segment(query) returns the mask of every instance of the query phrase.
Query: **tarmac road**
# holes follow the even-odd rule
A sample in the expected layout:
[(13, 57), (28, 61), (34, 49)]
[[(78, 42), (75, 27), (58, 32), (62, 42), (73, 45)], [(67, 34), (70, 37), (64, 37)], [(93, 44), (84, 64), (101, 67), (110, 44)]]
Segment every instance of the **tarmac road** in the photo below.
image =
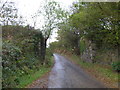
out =
[(68, 60), (64, 57), (60, 55), (55, 53), (56, 54), (52, 54), (54, 55), (55, 62), (54, 66), (51, 71), (50, 74), (48, 84), (48, 88), (105, 88), (105, 87), (101, 82), (96, 80), (96, 79), (89, 75), (81, 68), (75, 65)]

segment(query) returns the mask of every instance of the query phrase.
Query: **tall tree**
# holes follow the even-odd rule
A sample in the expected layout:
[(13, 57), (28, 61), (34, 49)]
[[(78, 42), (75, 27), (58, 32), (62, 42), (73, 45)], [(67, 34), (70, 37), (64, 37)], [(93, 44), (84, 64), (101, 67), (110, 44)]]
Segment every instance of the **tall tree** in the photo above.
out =
[(88, 3), (83, 3), (80, 2), (76, 3), (73, 7), (75, 8), (73, 13), (70, 18), (70, 20), (72, 27), (78, 28), (76, 29), (79, 30), (80, 34), (84, 35), (85, 36), (90, 40), (94, 42), (98, 47), (107, 46), (115, 47), (119, 42), (118, 40), (119, 24), (120, 19), (118, 14), (119, 12), (119, 7), (118, 7), (120, 3), (92, 3), (94, 2)]
[[(51, 34), (52, 34), (53, 30), (55, 30), (56, 27), (59, 22), (60, 24), (61, 17), (63, 20), (62, 15), (63, 17), (63, 12), (61, 8), (60, 7), (60, 6), (57, 2), (53, 1), (49, 1), (45, 0), (47, 1), (43, 4), (46, 4), (44, 5), (42, 10), (39, 10), (39, 14), (41, 14), (44, 18), (44, 25), (42, 27), (42, 31), (44, 38), (43, 50), (42, 51), (44, 52), (42, 52), (45, 56), (46, 53), (46, 51), (47, 41)], [(45, 57), (43, 58), (45, 61)]]
[(8, 2), (6, 1), (5, 3), (1, 3), (0, 7), (1, 5), (0, 14), (0, 24), (3, 25), (7, 25), (12, 24), (13, 26), (16, 22), (16, 20), (14, 20), (18, 17), (17, 14), (18, 10), (17, 9), (15, 6), (15, 3), (13, 2)]

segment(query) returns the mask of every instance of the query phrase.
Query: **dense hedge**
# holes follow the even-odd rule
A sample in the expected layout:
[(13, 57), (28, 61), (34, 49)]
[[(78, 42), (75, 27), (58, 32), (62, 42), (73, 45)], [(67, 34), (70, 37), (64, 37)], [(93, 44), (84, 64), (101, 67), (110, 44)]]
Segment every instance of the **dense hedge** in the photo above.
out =
[(27, 26), (28, 27), (18, 26), (4, 26), (3, 29), (3, 41), (2, 58), (2, 64), (3, 68), (2, 83), (3, 88), (12, 88), (17, 87), (17, 86), (19, 83), (19, 77), (23, 76), (24, 75), (32, 73), (37, 70), (40, 66), (42, 61), (42, 57), (43, 57), (42, 53), (38, 53), (42, 51), (41, 46), (43, 45), (40, 45), (43, 39), (42, 33), (39, 31), (33, 29)]
[(20, 70), (17, 69), (19, 69), (17, 65), (18, 61), (23, 58), (19, 57), (21, 56), (21, 50), (17, 47), (13, 45), (10, 43), (4, 42), (3, 45), (3, 53), (2, 60), (3, 64), (2, 62), (3, 68), (3, 87), (12, 87), (18, 83), (17, 80), (17, 72), (19, 71), (20, 73)]

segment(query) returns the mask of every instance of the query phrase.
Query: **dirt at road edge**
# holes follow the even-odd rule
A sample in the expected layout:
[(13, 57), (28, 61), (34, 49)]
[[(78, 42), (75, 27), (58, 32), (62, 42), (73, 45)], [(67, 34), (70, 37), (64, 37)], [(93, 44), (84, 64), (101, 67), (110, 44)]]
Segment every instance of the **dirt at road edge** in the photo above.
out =
[(28, 85), (24, 88), (48, 88), (48, 84), (49, 74), (50, 71), (48, 72), (44, 75), (36, 80), (31, 84)]

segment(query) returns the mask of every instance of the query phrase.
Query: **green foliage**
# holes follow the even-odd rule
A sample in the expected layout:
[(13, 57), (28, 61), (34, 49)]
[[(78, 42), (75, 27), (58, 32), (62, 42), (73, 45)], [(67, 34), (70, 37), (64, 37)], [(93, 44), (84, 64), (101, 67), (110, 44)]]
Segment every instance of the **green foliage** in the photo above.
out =
[(49, 1), (45, 0), (45, 2), (43, 6), (42, 8), (41, 6), (42, 10), (39, 10), (41, 11), (37, 14), (43, 15), (44, 19), (44, 24), (46, 24), (42, 26), (42, 32), (45, 39), (48, 39), (52, 33), (53, 31), (56, 27), (56, 26), (60, 21), (63, 15), (62, 9), (61, 9), (59, 4), (57, 2), (53, 1)]
[(41, 43), (43, 39), (42, 33), (37, 31), (38, 30), (33, 30), (33, 29), (29, 27), (17, 26), (4, 26), (3, 29), (3, 52), (2, 56), (3, 72), (3, 79), (2, 77), (3, 88), (11, 88), (15, 87), (20, 84), (19, 78), (22, 76), (31, 74), (32, 73), (38, 69), (40, 68), (42, 61), (42, 53), (37, 53), (42, 51), (41, 50), (42, 43)]
[(19, 85), (19, 79), (18, 81), (19, 77), (20, 77), (24, 75), (29, 74), (34, 70), (38, 68), (39, 64), (40, 61), (34, 56), (35, 55), (31, 53), (27, 53), (29, 54), (24, 56), (19, 47), (18, 47), (11, 43), (5, 42), (3, 44), (3, 54), (2, 58), (3, 66), (3, 78), (2, 76), (3, 82), (2, 80), (3, 84), (4, 89), (5, 88), (12, 87), (17, 87), (15, 86)]
[[(119, 36), (118, 34), (120, 30), (119, 29), (119, 23), (118, 23), (120, 18), (118, 17), (117, 13), (119, 12), (118, 7), (118, 6), (120, 3), (89, 3), (83, 4), (80, 2), (76, 3), (78, 4), (77, 7), (72, 6), (74, 7), (72, 8), (76, 8), (76, 11), (78, 12), (73, 12), (73, 13), (70, 17), (70, 22), (72, 26), (73, 27), (79, 30), (79, 31), (81, 35), (81, 36), (85, 36), (86, 37), (90, 40), (95, 43), (98, 48), (103, 47), (103, 46), (106, 47), (112, 47), (110, 48), (116, 47), (119, 43)], [(102, 7), (104, 6), (105, 8)], [(76, 4), (74, 5), (76, 6)], [(115, 14), (116, 12), (116, 16)]]
[(17, 76), (15, 76), (16, 73), (18, 69), (17, 66), (17, 62), (18, 62), (20, 58), (21, 52), (18, 47), (17, 47), (10, 43), (4, 42), (3, 45), (3, 54), (2, 58), (3, 66), (3, 79), (2, 77), (3, 81), (3, 87), (12, 87), (17, 84), (18, 84)]
[[(72, 51), (73, 51), (78, 55), (79, 55), (85, 51), (86, 45), (84, 41), (80, 41), (82, 37), (83, 37), (95, 44), (98, 50), (101, 49), (101, 50), (106, 48), (117, 49), (120, 45), (120, 18), (118, 14), (119, 13), (119, 9), (118, 7), (120, 3), (108, 3), (104, 2), (104, 3), (97, 2), (85, 3), (77, 2), (72, 6), (73, 12), (70, 12), (68, 16), (67, 14), (69, 13), (64, 12), (57, 3), (53, 1), (54, 2), (46, 2), (46, 3), (43, 9), (43, 12), (45, 20), (45, 24), (42, 29), (42, 33), (38, 30), (36, 30), (28, 25), (29, 26), (20, 26), (12, 22), (8, 21), (15, 19), (17, 14), (16, 11), (16, 7), (14, 11), (12, 5), (13, 4), (8, 3), (9, 7), (5, 6), (3, 9), (3, 12), (0, 16), (3, 20), (3, 22), (5, 18), (7, 20), (1, 24), (7, 25), (8, 26), (3, 26), (3, 55), (2, 53), (3, 61), (3, 87), (5, 88), (16, 87), (20, 82), (19, 77), (24, 76), (22, 75), (27, 75), (40, 68), (41, 64), (45, 63), (49, 66), (53, 65), (52, 64), (52, 61), (48, 61), (52, 55), (53, 50), (55, 50), (55, 48), (59, 48), (66, 49)], [(46, 43), (52, 32), (57, 25), (58, 33), (58, 42), (55, 42), (50, 45), (51, 51), (48, 47), (46, 51)], [(114, 70), (119, 70), (119, 65), (120, 63), (113, 63), (112, 65)], [(4, 18), (4, 13), (8, 13), (8, 12), (4, 10), (6, 8), (7, 8), (11, 10), (10, 17), (5, 16)], [(47, 55), (46, 59), (45, 55)], [(12, 25), (8, 24), (11, 23)]]
[(50, 70), (50, 68), (43, 66), (45, 67), (39, 67), (39, 69), (38, 70), (31, 73), (30, 74), (19, 77), (19, 82), (20, 80), (19, 86), (18, 84), (17, 88), (25, 88), (27, 86), (25, 85), (31, 84), (31, 83), (39, 78), (44, 74)]
[[(61, 47), (67, 49), (72, 50), (77, 54), (76, 52), (80, 51), (82, 54), (85, 50), (85, 48), (90, 49), (89, 47), (91, 46), (92, 47), (92, 51), (89, 53), (93, 53), (93, 59), (95, 59), (99, 62), (100, 62), (104, 63), (108, 61), (110, 65), (111, 61), (112, 63), (113, 57), (115, 60), (113, 61), (116, 61), (116, 50), (119, 49), (120, 49), (120, 24), (120, 18), (118, 14), (119, 12), (119, 8), (120, 2), (112, 2), (108, 3), (104, 2), (105, 3), (100, 2), (96, 2), (84, 3), (78, 1), (78, 2), (73, 3), (72, 7), (70, 8), (72, 9), (70, 13), (69, 12), (70, 17), (65, 19), (67, 20), (63, 22), (64, 23), (59, 24), (58, 38), (59, 42), (58, 40), (58, 47)], [(98, 56), (95, 54), (101, 50), (101, 51), (108, 50), (105, 52), (109, 52), (109, 50), (114, 51), (114, 52), (107, 55), (101, 55), (97, 54)], [(79, 41), (82, 39), (86, 39), (88, 42), (86, 43)], [(103, 60), (104, 57), (109, 57), (110, 59)], [(114, 57), (111, 55), (114, 54)], [(101, 59), (98, 58), (101, 57)], [(119, 54), (118, 57), (120, 56)]]
[(80, 40), (80, 52), (82, 53), (86, 50), (86, 46), (84, 41)]
[(37, 34), (33, 35), (33, 41), (31, 41), (35, 44), (33, 44), (36, 57), (39, 57), (42, 61), (45, 56), (43, 52), (41, 52), (45, 49), (43, 48), (44, 44), (44, 40), (43, 36), (41, 32), (37, 32)]
[(80, 53), (79, 48), (80, 48), (78, 43), (79, 43), (80, 38), (80, 34), (79, 33), (77, 29), (76, 31), (76, 29), (71, 27), (69, 23), (65, 22), (67, 23), (63, 23), (63, 25), (60, 25), (59, 28), (60, 30), (58, 32), (58, 36), (59, 44), (61, 44), (61, 47), (65, 48), (69, 50), (73, 50), (75, 53), (79, 55)]
[(3, 4), (1, 0), (0, 7), (0, 17), (1, 21), (0, 19), (0, 25), (5, 25), (12, 24), (16, 24), (17, 20), (15, 19), (18, 17), (17, 12), (17, 8), (15, 7), (15, 3), (13, 2), (9, 2), (7, 1), (4, 3)]
[(118, 71), (116, 72), (120, 72), (120, 61), (116, 61), (112, 63), (112, 66), (113, 70)]

